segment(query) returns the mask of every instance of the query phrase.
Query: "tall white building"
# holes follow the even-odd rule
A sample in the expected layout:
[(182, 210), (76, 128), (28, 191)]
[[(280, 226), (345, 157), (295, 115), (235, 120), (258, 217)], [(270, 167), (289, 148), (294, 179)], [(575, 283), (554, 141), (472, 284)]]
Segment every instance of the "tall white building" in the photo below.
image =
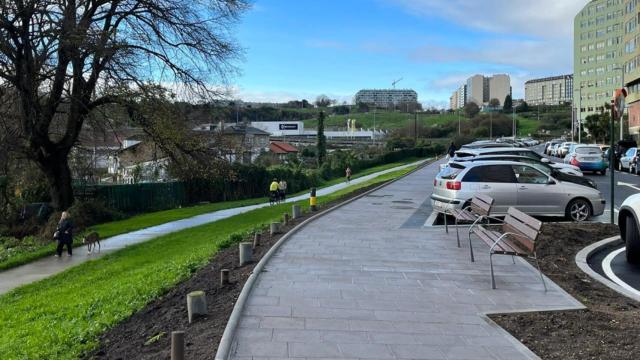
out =
[(510, 79), (509, 75), (503, 74), (497, 74), (489, 78), (489, 101), (492, 99), (498, 99), (501, 105), (504, 105), (504, 101), (507, 95), (511, 95), (511, 88)]
[(459, 99), (458, 102), (458, 106), (462, 107), (469, 102), (473, 102), (478, 105), (481, 106), (488, 103), (492, 99), (498, 99), (502, 105), (507, 95), (511, 95), (512, 92), (509, 75), (503, 74), (498, 74), (490, 77), (486, 77), (482, 75), (475, 75), (467, 79), (466, 84), (463, 84), (458, 90)]
[(485, 95), (484, 76), (480, 75), (474, 75), (468, 79), (466, 84), (467, 90), (467, 102), (473, 102), (480, 106), (485, 102)]
[(357, 92), (354, 100), (356, 104), (363, 103), (377, 106), (378, 107), (389, 107), (404, 103), (418, 103), (418, 95), (414, 90), (406, 89), (364, 89)]

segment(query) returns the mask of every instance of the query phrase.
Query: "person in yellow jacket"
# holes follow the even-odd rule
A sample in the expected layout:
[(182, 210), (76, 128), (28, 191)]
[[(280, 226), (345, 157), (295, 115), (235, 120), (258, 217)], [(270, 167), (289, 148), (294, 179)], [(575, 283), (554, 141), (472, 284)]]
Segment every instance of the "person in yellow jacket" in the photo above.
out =
[(277, 202), (278, 200), (278, 196), (279, 184), (277, 180), (278, 179), (273, 179), (273, 180), (269, 187), (270, 195), (270, 203), (273, 204)]

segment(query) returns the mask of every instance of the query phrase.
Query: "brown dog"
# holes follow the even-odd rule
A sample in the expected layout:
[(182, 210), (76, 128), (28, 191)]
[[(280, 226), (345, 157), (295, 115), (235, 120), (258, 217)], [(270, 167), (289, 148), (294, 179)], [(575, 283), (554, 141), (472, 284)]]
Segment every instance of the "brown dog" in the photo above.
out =
[(99, 234), (96, 232), (91, 232), (90, 234), (86, 235), (83, 239), (83, 243), (87, 245), (88, 253), (91, 254), (97, 244), (98, 248), (98, 252), (100, 252), (101, 247)]

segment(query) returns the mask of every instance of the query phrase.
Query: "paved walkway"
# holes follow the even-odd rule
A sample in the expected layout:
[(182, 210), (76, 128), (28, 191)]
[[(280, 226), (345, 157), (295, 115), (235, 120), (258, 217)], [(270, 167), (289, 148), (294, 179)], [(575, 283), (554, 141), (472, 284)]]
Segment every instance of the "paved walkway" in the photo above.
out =
[(432, 165), (408, 177), (320, 218), (293, 236), (274, 256), (261, 274), (243, 312), (232, 350), (232, 358), (237, 360), (273, 358), (315, 359), (320, 358), (377, 359), (530, 359), (536, 356), (498, 327), (487, 322), (482, 313), (522, 310), (544, 310), (579, 307), (579, 303), (550, 281), (549, 292), (544, 292), (539, 277), (532, 267), (520, 260), (513, 264), (510, 257), (497, 257), (496, 275), (498, 290), (491, 290), (487, 246), (476, 243), (476, 263), (469, 263), (468, 247), (456, 248), (455, 232), (445, 236), (443, 228), (421, 226), (416, 220), (425, 218), (424, 205), (429, 197), (436, 166)]
[[(255, 205), (222, 210), (164, 224), (112, 237), (101, 241), (102, 251), (98, 254), (87, 254), (85, 248), (74, 249), (74, 255), (70, 258), (65, 255), (61, 258), (48, 257), (0, 273), (0, 295), (20, 286), (40, 280), (63, 271), (86, 261), (95, 259), (128, 246), (144, 242), (163, 235), (228, 218), (243, 213), (269, 206), (269, 202)], [(423, 161), (405, 165), (357, 178), (352, 180), (350, 184), (342, 183), (327, 187), (318, 190), (317, 197), (333, 193), (352, 185), (368, 181), (378, 176), (422, 163)], [(287, 203), (307, 199), (309, 195), (305, 194), (285, 200)]]

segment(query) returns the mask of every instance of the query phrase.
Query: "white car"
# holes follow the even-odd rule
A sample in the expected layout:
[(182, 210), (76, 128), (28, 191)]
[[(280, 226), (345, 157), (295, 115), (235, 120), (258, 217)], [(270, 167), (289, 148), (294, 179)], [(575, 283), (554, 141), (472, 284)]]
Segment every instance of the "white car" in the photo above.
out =
[(618, 225), (620, 229), (622, 239), (626, 245), (626, 255), (628, 263), (636, 264), (640, 264), (640, 194), (636, 194), (629, 197), (625, 200), (620, 208), (618, 216)]

